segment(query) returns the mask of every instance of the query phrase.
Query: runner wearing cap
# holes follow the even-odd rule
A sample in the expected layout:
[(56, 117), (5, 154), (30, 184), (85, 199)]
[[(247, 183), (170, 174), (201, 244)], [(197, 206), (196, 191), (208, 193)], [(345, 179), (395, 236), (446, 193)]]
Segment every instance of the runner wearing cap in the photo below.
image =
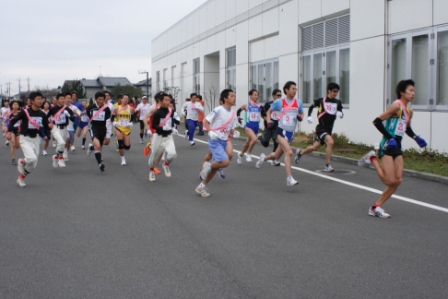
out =
[(138, 104), (137, 108), (136, 106), (136, 111), (139, 115), (140, 133), (140, 142), (142, 145), (144, 135), (146, 135), (145, 129), (144, 118), (145, 116), (149, 111), (151, 107), (151, 106), (148, 102), (148, 98), (147, 96), (143, 96), (142, 98), (142, 102)]

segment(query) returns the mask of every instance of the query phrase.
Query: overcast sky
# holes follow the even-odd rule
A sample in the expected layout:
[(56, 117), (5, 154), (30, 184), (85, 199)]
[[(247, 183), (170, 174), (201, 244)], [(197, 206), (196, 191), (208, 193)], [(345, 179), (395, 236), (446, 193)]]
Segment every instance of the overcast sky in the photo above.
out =
[(107, 0), (77, 0), (73, 1), (53, 0), (1, 0), (0, 31), (0, 83), (3, 94), (6, 94), (7, 82), (11, 82), (11, 96), (19, 92), (19, 77), (21, 81), (21, 91), (28, 91), (28, 83), (26, 79), (30, 77), (30, 89), (34, 89), (38, 86), (42, 88), (55, 88), (62, 85), (65, 80), (86, 78), (91, 79), (97, 78), (99, 74), (106, 76), (126, 76), (133, 84), (146, 78), (146, 74), (138, 74), (139, 70), (151, 71), (151, 40), (159, 35), (182, 18), (203, 4), (206, 0), (132, 0), (125, 1)]

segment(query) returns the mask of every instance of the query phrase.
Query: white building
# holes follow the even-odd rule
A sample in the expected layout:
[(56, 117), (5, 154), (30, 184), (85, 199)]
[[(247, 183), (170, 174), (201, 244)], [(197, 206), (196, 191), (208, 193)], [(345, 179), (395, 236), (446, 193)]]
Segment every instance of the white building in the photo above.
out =
[[(416, 81), (416, 97), (412, 105), (415, 112), (412, 123), (414, 131), (426, 139), (430, 148), (443, 152), (448, 152), (448, 0), (220, 0), (209, 0), (152, 41), (152, 64), (153, 92), (172, 86), (180, 88), (179, 105), (193, 92), (198, 92), (207, 98), (214, 88), (218, 98), (220, 90), (229, 87), (237, 92), (237, 107), (248, 100), (247, 93), (252, 88), (258, 88), (262, 102), (268, 98), (274, 88), (282, 88), (286, 81), (290, 80), (298, 82), (299, 96), (307, 108), (314, 98), (324, 97), (327, 82), (336, 81), (341, 87), (339, 97), (343, 102), (345, 117), (336, 121), (334, 132), (343, 133), (352, 141), (372, 144), (379, 141), (380, 134), (371, 122), (396, 98), (394, 90), (398, 80), (411, 78)], [(315, 129), (315, 124), (307, 124), (305, 120), (300, 125), (299, 130), (311, 132)], [(418, 146), (409, 138), (404, 138), (405, 148)]]

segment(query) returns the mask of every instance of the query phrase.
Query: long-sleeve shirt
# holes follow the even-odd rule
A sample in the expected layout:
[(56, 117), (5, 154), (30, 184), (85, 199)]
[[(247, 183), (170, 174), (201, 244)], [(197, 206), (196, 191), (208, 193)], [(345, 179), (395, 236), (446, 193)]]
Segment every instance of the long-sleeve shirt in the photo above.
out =
[(30, 123), (26, 114), (24, 110), (21, 110), (10, 122), (8, 127), (8, 131), (11, 132), (13, 131), (15, 123), (21, 120), (21, 127), (20, 131), (21, 135), (28, 136), (34, 138), (39, 134), (39, 130), (42, 127), (48, 130), (51, 130), (48, 126), (49, 122), (46, 114), (41, 110), (34, 110), (31, 108), (27, 108), (30, 118), (34, 119), (39, 126), (39, 129), (35, 127)]
[(182, 113), (185, 109), (187, 111), (186, 116), (187, 119), (190, 119), (196, 121), (198, 120), (198, 113), (199, 111), (202, 112), (205, 110), (199, 102), (192, 103), (191, 101), (185, 103), (182, 108)]
[[(75, 121), (75, 115), (71, 109), (67, 107), (65, 107), (65, 108), (59, 115), (57, 119), (54, 119), (54, 124), (58, 126), (59, 127), (65, 127), (69, 124), (69, 120), (74, 121)], [(49, 110), (48, 117), (54, 117), (62, 107), (58, 106), (54, 106), (56, 107), (53, 107)], [(68, 112), (70, 116), (68, 118), (64, 111)]]

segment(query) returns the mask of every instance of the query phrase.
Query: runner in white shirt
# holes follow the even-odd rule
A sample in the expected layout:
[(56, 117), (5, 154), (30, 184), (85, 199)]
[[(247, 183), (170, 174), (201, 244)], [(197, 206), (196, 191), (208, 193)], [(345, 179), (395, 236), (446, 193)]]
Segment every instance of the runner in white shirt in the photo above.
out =
[[(198, 111), (202, 112), (205, 110), (204, 109), (201, 104), (197, 101), (197, 94), (193, 92), (190, 96), (190, 101), (185, 103), (181, 109), (181, 113), (184, 113), (185, 109), (186, 111), (186, 121), (188, 125), (188, 138), (191, 146), (195, 145), (194, 138), (194, 132), (195, 132), (198, 121)], [(185, 114), (182, 115), (185, 116)]]
[[(66, 143), (63, 155), (64, 160), (68, 162), (68, 152), (69, 150), (74, 151), (75, 147), (73, 146), (71, 147), (75, 133), (74, 122), (70, 120), (69, 119), (69, 123), (67, 127), (68, 136), (68, 139)], [(80, 119), (80, 117), (81, 111), (76, 107), (78, 106), (73, 105), (72, 100), (72, 96), (71, 94), (67, 94), (65, 98), (65, 103), (68, 108), (71, 109), (73, 113), (74, 113), (76, 118)]]
[(151, 106), (148, 102), (148, 98), (147, 96), (143, 96), (142, 98), (142, 102), (137, 106), (135, 111), (140, 114), (139, 115), (140, 133), (140, 142), (142, 145), (143, 141), (143, 136), (146, 135), (145, 129), (144, 118), (145, 116), (149, 111), (151, 107)]
[[(2, 104), (0, 118), (0, 122), (2, 126), (3, 137), (4, 135), (4, 138), (7, 131), (8, 124), (7, 123), (9, 114), (10, 114), (9, 100), (4, 100)], [(9, 140), (6, 140), (5, 142), (6, 146), (9, 146)]]
[(229, 134), (233, 134), (234, 129), (236, 125), (236, 112), (231, 110), (231, 107), (235, 105), (235, 95), (231, 89), (226, 89), (221, 92), (220, 101), (224, 101), (223, 105), (215, 108), (204, 120), (204, 126), (209, 133), (208, 143), (212, 156), (212, 163), (208, 162), (204, 162), (200, 175), (203, 179), (201, 183), (197, 187), (195, 191), (203, 197), (208, 197), (210, 194), (205, 186), (212, 180), (218, 169), (227, 167), (230, 163), (230, 159), (226, 152), (228, 138)]

